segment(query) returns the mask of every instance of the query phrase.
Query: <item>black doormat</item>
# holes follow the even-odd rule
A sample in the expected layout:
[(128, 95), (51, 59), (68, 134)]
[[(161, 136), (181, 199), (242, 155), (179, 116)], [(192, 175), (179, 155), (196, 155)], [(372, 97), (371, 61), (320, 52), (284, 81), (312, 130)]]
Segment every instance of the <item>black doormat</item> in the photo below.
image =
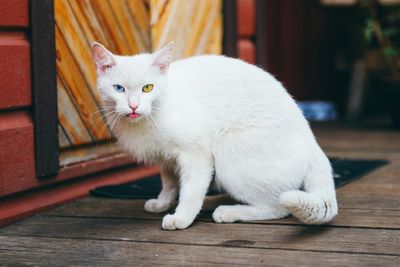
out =
[[(144, 199), (155, 198), (161, 190), (161, 183), (160, 176), (156, 175), (137, 181), (116, 185), (103, 186), (90, 190), (91, 195), (95, 196), (115, 198), (134, 199)], [(382, 160), (359, 160), (335, 158), (330, 158), (331, 163), (334, 171), (334, 180), (336, 188), (340, 187), (355, 180), (356, 180), (370, 172), (388, 163), (388, 161)], [(209, 190), (208, 195), (215, 195), (220, 193), (213, 190)]]
[(338, 188), (356, 180), (360, 178), (382, 166), (383, 166), (390, 162), (386, 160), (359, 160), (351, 159), (333, 158), (329, 158), (334, 172), (334, 177), (335, 187)]

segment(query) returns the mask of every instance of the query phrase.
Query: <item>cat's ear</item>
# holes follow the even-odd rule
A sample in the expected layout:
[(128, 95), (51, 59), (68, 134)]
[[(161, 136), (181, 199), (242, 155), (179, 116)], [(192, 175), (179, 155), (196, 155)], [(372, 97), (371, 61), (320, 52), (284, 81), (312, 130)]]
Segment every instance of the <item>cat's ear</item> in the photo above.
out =
[(161, 73), (166, 73), (169, 67), (170, 63), (172, 59), (172, 53), (174, 45), (173, 42), (170, 42), (164, 47), (154, 53), (153, 54), (153, 66), (154, 66), (158, 67)]
[(99, 75), (100, 74), (104, 74), (110, 69), (115, 66), (115, 60), (113, 54), (109, 51), (102, 45), (96, 42), (92, 44), (92, 55), (96, 65), (96, 69)]

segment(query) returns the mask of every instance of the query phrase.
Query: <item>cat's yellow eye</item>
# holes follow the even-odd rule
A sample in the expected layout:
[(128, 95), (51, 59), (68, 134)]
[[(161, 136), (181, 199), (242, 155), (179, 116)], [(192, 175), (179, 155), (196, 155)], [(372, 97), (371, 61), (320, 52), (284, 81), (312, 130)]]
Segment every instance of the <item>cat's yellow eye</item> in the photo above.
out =
[(142, 89), (142, 90), (144, 93), (148, 93), (152, 91), (153, 89), (153, 84), (149, 84), (145, 85)]

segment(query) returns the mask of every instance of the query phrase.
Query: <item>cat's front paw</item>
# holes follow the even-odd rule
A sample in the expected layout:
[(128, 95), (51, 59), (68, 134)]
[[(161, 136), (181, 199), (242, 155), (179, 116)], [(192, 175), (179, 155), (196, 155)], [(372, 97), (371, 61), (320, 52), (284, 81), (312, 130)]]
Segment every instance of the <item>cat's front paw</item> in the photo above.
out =
[(165, 201), (163, 201), (156, 199), (150, 199), (145, 202), (144, 208), (147, 212), (156, 213), (160, 213), (165, 211), (169, 209), (170, 205), (170, 203)]
[(194, 220), (190, 219), (184, 217), (178, 216), (174, 214), (169, 214), (165, 216), (164, 217), (162, 221), (162, 228), (165, 230), (169, 230), (186, 229), (193, 221)]

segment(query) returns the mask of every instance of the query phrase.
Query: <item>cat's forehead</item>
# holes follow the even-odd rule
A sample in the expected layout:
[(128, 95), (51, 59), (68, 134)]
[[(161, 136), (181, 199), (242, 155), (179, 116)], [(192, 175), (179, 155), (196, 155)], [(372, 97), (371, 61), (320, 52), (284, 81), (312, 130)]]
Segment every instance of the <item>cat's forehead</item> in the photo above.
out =
[(147, 75), (148, 71), (152, 64), (152, 58), (150, 54), (140, 54), (142, 55), (130, 56), (117, 56), (116, 59), (117, 71), (116, 75), (120, 76), (122, 78), (132, 80), (139, 79), (143, 78), (143, 76)]

